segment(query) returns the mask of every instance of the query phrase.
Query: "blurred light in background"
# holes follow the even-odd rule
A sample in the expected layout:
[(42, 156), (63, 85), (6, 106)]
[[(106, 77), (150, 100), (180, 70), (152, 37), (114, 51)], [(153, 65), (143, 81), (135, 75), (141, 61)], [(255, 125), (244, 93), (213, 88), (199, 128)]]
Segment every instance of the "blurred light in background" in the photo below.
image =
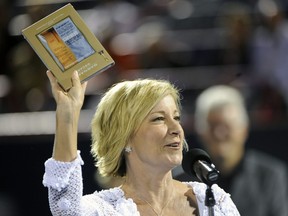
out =
[(8, 26), (9, 34), (12, 36), (16, 36), (21, 35), (21, 30), (25, 28), (31, 24), (31, 19), (29, 15), (27, 14), (21, 14), (14, 17), (10, 20), (9, 27)]
[(5, 97), (8, 93), (10, 91), (11, 85), (9, 78), (5, 75), (1, 75), (0, 73), (0, 98), (3, 97)]
[(176, 19), (185, 19), (190, 17), (194, 11), (194, 9), (193, 5), (191, 1), (183, 0), (173, 1), (169, 6), (170, 15)]
[(271, 17), (276, 15), (278, 11), (278, 8), (276, 2), (271, 0), (259, 0), (258, 3), (258, 8), (261, 13), (268, 17)]
[[(55, 4), (68, 3), (77, 2), (81, 2), (81, 0), (17, 0), (15, 4), (15, 5), (20, 6), (31, 6), (47, 4)], [(84, 2), (83, 0), (82, 2)]]
[(43, 92), (40, 89), (36, 88), (31, 88), (26, 95), (25, 102), (26, 100), (26, 107), (31, 111), (38, 111), (42, 109), (44, 105), (45, 100)]
[[(55, 120), (55, 111), (43, 111), (44, 112), (9, 113), (0, 115), (0, 136), (6, 136), (41, 135), (49, 135), (54, 134), (55, 130), (56, 121)], [(79, 133), (90, 133), (90, 123), (94, 113), (92, 110), (82, 110), (81, 113), (79, 123)]]
[[(90, 95), (94, 95), (119, 80), (151, 77), (166, 78), (176, 82), (185, 90), (196, 92), (200, 89), (219, 83), (225, 84), (244, 85), (248, 92), (261, 91), (261, 83), (256, 86), (253, 79), (252, 59), (250, 55), (252, 50), (251, 39), (254, 33), (253, 28), (264, 27), (258, 18), (260, 12), (271, 16), (277, 12), (279, 6), (273, 0), (243, 1), (197, 0), (154, 0), (150, 1), (116, 0), (109, 1), (77, 0), (70, 1), (64, 0), (17, 0), (10, 4), (11, 12), (7, 24), (2, 26), (8, 28), (9, 36), (3, 40), (7, 45), (6, 50), (2, 52), (3, 62), (6, 66), (0, 78), (0, 100), (2, 112), (34, 112), (50, 110), (53, 99), (49, 93), (49, 84), (45, 75), (45, 67), (37, 56), (21, 35), (22, 29), (69, 2), (73, 5), (83, 19), (115, 60), (115, 67), (110, 71), (91, 79), (88, 90)], [(264, 100), (256, 92), (255, 97)], [(254, 105), (253, 109), (264, 109)], [(193, 103), (193, 98), (188, 102)], [(270, 73), (271, 77), (275, 73)]]
[(111, 50), (116, 54), (121, 56), (125, 55), (134, 54), (138, 53), (138, 41), (135, 34), (133, 33), (125, 33), (117, 35), (116, 35), (111, 41), (110, 47), (111, 45)]

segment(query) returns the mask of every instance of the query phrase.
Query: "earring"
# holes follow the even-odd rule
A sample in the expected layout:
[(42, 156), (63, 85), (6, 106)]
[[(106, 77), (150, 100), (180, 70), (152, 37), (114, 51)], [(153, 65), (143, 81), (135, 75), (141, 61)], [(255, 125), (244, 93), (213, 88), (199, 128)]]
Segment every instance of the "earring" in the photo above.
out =
[(131, 146), (126, 146), (124, 149), (125, 152), (128, 153), (132, 152), (132, 150)]

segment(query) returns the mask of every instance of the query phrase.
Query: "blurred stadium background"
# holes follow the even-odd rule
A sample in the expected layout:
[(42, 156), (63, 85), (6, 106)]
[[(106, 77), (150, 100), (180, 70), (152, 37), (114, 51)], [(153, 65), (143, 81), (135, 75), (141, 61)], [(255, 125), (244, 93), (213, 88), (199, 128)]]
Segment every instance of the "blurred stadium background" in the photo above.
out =
[(95, 178), (95, 170), (89, 150), (90, 146), (90, 120), (102, 92), (112, 84), (120, 80), (150, 77), (169, 79), (183, 90), (183, 124), (190, 147), (197, 147), (198, 141), (194, 134), (193, 121), (194, 101), (196, 96), (205, 88), (215, 84), (227, 84), (237, 87), (245, 96), (251, 121), (251, 131), (247, 145), (269, 153), (288, 163), (288, 127), (287, 118), (288, 90), (288, 26), (287, 17), (288, 1), (281, 1), (265, 0), (103, 0), (77, 1), (51, 0), (0, 0), (0, 59), (1, 63), (0, 76), (0, 163), (1, 170), (0, 187), (0, 216), (50, 215), (46, 188), (42, 187), (42, 178), (44, 170), (44, 161), (51, 156), (55, 121), (53, 111), (55, 107), (45, 72), (46, 68), (21, 35), (21, 30), (69, 2), (73, 5), (88, 25), (112, 56), (116, 63), (114, 67), (96, 76), (89, 81), (86, 98), (79, 126), (79, 146), (86, 164), (83, 168), (84, 178), (84, 193), (90, 193), (100, 188)]

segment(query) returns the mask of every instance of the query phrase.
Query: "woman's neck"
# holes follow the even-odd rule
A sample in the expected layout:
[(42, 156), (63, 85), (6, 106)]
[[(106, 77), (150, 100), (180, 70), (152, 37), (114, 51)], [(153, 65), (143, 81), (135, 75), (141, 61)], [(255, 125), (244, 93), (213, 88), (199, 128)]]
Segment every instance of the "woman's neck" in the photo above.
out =
[(125, 182), (121, 187), (125, 194), (125, 198), (132, 198), (138, 207), (138, 210), (143, 213), (143, 212), (148, 213), (153, 213), (158, 216), (162, 215), (163, 212), (170, 202), (175, 196), (174, 185), (174, 181), (172, 178), (171, 173), (166, 173), (168, 174), (162, 177), (163, 178), (153, 176), (153, 177), (143, 174), (141, 178), (135, 178), (128, 175)]
[(169, 172), (163, 175), (154, 175), (150, 173), (142, 173), (140, 177), (134, 174), (128, 172), (126, 176), (123, 184), (121, 187), (123, 190), (129, 197), (133, 195), (131, 198), (135, 197), (137, 194), (138, 198), (144, 199), (149, 202), (149, 201), (154, 202), (159, 202), (159, 200), (166, 200), (168, 196), (169, 198), (171, 195), (171, 188), (173, 188), (174, 180), (173, 180), (171, 172)]

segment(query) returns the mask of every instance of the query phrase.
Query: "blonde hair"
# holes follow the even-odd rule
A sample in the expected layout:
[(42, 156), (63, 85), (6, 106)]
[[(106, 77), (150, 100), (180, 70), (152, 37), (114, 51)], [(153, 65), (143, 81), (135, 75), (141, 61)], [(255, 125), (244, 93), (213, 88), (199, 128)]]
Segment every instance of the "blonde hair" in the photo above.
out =
[(248, 116), (245, 105), (244, 99), (240, 92), (235, 88), (225, 85), (217, 85), (208, 88), (201, 93), (196, 100), (195, 113), (195, 128), (198, 133), (204, 133), (208, 127), (207, 122), (207, 118), (210, 112), (215, 109), (223, 106), (230, 105), (234, 106), (238, 109), (239, 113), (238, 119), (240, 123), (246, 126), (249, 124)]
[(99, 172), (102, 176), (124, 176), (126, 173), (126, 166), (123, 151), (132, 135), (137, 131), (144, 119), (158, 102), (167, 95), (172, 95), (180, 112), (180, 101), (179, 90), (166, 80), (138, 79), (140, 80), (128, 81), (124, 81), (114, 85), (104, 94), (98, 105), (91, 124), (92, 130), (92, 141), (91, 152), (96, 162), (96, 166)]

